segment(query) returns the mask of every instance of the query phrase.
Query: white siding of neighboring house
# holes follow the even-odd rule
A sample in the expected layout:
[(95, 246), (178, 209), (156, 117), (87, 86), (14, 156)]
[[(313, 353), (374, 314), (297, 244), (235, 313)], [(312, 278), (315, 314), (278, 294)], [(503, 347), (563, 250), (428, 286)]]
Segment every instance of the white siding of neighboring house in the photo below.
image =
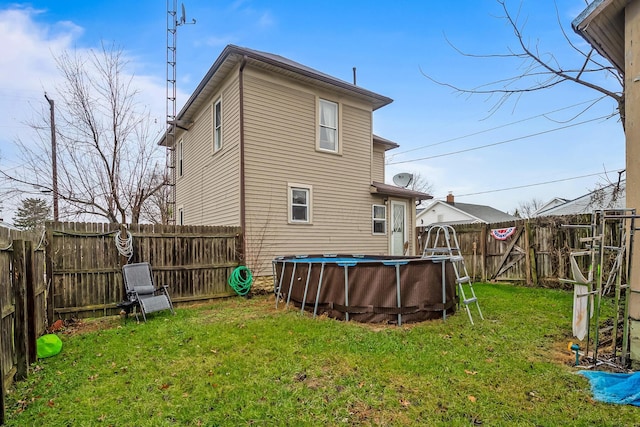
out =
[(437, 203), (423, 210), (417, 218), (417, 226), (424, 226), (438, 222), (443, 222), (466, 221), (473, 220), (476, 219), (466, 214), (443, 202)]
[[(382, 197), (371, 195), (369, 190), (372, 176), (372, 112), (371, 107), (353, 100), (328, 93), (247, 67), (244, 74), (245, 100), (245, 131), (246, 209), (248, 252), (248, 261), (259, 252), (263, 262), (262, 267), (270, 269), (268, 261), (276, 255), (337, 252), (379, 254), (387, 253), (388, 243), (387, 236), (372, 235), (371, 205), (382, 203)], [(340, 103), (342, 155), (316, 151), (316, 107), (318, 97)], [(288, 224), (288, 183), (312, 185), (312, 224)]]
[[(177, 133), (176, 142), (183, 138), (184, 174), (176, 179), (176, 205), (183, 208), (185, 225), (240, 225), (239, 116), (238, 75), (237, 71), (230, 75), (221, 90), (208, 100), (202, 110), (197, 114), (193, 124), (188, 132)], [(213, 120), (212, 113), (213, 105), (219, 98), (222, 102), (222, 148), (217, 152), (213, 153)]]

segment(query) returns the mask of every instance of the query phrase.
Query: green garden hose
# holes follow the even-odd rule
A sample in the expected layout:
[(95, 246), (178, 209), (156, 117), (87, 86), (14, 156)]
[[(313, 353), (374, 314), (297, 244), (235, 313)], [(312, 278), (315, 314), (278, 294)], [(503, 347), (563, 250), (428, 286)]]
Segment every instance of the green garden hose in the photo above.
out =
[(239, 266), (234, 269), (231, 275), (229, 276), (228, 283), (230, 286), (238, 295), (243, 296), (247, 294), (250, 290), (253, 279), (251, 271), (245, 266)]

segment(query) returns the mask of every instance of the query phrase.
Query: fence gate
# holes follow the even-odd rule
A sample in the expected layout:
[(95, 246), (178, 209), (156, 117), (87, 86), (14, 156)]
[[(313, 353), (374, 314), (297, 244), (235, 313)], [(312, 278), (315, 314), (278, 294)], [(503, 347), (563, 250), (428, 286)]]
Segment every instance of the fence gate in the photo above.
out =
[(489, 280), (506, 281), (514, 280), (521, 281), (525, 277), (527, 282), (530, 282), (531, 272), (528, 266), (530, 259), (526, 256), (529, 249), (528, 240), (524, 224), (521, 223), (519, 227), (510, 227), (494, 229), (490, 229), (487, 238), (487, 255), (488, 271), (494, 272), (488, 278)]
[(0, 423), (4, 423), (4, 400), (5, 390), (12, 385), (14, 379), (21, 380), (27, 377), (30, 364), (36, 361), (36, 339), (46, 331), (46, 297), (45, 266), (45, 253), (41, 246), (42, 240), (38, 245), (30, 240), (20, 240), (24, 237), (28, 239), (32, 237), (29, 233), (10, 232), (6, 229), (0, 229)]

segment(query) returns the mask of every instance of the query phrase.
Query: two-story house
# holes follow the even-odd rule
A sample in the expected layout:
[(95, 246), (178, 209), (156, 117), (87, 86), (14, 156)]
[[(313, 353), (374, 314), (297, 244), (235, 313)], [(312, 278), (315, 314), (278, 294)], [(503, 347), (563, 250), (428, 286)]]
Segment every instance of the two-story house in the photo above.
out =
[(391, 99), (338, 79), (277, 55), (230, 45), (225, 48), (176, 117), (175, 152), (175, 185), (176, 223), (187, 225), (240, 225), (245, 236), (245, 252), (248, 266), (260, 274), (271, 273), (270, 261), (274, 256), (289, 254), (356, 253), (376, 255), (415, 253), (415, 202), (432, 197), (427, 194), (385, 184), (385, 152), (399, 146), (393, 142), (373, 135), (373, 111), (390, 103)]

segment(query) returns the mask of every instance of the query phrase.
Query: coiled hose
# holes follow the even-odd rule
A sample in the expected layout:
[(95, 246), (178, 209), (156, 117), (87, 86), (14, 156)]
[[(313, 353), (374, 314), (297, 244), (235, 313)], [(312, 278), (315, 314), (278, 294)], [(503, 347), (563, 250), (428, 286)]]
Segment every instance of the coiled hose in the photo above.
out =
[(234, 269), (232, 273), (229, 277), (228, 282), (229, 286), (240, 296), (245, 296), (249, 291), (251, 287), (253, 280), (252, 274), (250, 270), (245, 266), (239, 266)]

